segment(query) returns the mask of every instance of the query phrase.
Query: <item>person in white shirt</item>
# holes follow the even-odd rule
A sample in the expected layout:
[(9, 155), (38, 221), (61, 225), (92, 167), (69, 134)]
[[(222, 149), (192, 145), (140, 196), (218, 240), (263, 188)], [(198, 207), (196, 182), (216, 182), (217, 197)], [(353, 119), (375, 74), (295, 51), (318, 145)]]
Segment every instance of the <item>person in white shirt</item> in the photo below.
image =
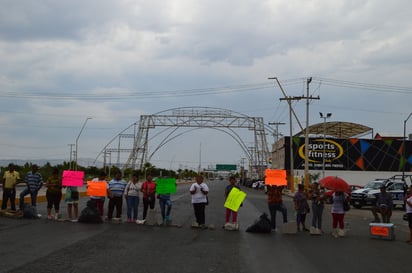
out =
[(136, 222), (136, 220), (137, 222), (139, 201), (140, 201), (139, 192), (140, 192), (142, 187), (142, 183), (140, 181), (139, 183), (139, 178), (137, 173), (136, 173), (132, 176), (132, 180), (128, 182), (125, 189), (124, 194), (126, 200), (127, 208), (127, 223)]
[(205, 226), (205, 207), (208, 203), (208, 200), (207, 195), (209, 191), (207, 184), (203, 182), (203, 176), (199, 174), (196, 178), (196, 183), (193, 183), (190, 188), (191, 197), (195, 215), (196, 219), (196, 222), (191, 226), (196, 227), (200, 227), (204, 228)]

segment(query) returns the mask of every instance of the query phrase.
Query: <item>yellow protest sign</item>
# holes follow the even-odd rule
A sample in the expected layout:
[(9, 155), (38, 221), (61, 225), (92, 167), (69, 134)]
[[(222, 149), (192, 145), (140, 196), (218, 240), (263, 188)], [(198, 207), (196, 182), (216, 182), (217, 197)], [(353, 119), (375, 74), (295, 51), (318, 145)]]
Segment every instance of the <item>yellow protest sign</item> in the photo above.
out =
[(246, 197), (246, 193), (242, 191), (235, 187), (234, 186), (228, 195), (225, 203), (224, 206), (225, 207), (229, 209), (237, 212), (238, 211), (240, 206)]
[(266, 169), (265, 172), (265, 184), (268, 185), (274, 185), (278, 186), (287, 185), (286, 174), (286, 170)]

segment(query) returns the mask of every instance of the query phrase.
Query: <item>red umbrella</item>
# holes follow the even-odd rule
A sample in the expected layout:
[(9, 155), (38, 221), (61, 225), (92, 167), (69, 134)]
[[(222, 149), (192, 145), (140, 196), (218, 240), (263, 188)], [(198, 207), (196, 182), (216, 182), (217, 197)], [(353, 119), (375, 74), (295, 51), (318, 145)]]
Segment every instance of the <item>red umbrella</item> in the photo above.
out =
[(348, 183), (344, 180), (336, 176), (327, 176), (325, 177), (318, 182), (320, 182), (320, 186), (333, 191), (340, 191), (349, 192), (349, 187)]

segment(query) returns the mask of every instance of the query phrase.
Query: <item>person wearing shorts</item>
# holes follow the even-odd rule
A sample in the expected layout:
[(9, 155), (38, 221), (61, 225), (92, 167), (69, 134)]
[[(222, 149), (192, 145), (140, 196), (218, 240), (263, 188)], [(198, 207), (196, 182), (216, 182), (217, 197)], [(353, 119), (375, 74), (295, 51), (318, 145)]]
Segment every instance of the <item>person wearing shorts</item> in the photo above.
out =
[(52, 176), (49, 177), (46, 181), (45, 185), (47, 188), (46, 194), (47, 202), (47, 219), (52, 219), (51, 211), (54, 206), (55, 214), (55, 218), (58, 219), (59, 211), (60, 207), (60, 203), (62, 195), (61, 188), (62, 190), (62, 180), (60, 176), (59, 175), (59, 171), (57, 168), (53, 169)]
[[(66, 189), (65, 203), (67, 204), (67, 208), (68, 218), (71, 222), (77, 222), (78, 220), (78, 211), (79, 193), (77, 187), (73, 186), (68, 186)], [(74, 213), (74, 217), (73, 219), (73, 215)]]

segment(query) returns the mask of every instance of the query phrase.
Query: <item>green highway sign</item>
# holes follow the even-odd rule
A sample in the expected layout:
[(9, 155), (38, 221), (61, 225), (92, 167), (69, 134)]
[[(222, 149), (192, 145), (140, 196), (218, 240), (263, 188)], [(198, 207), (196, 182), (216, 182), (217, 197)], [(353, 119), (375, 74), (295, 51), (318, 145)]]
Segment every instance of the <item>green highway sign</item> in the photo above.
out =
[(237, 165), (233, 164), (216, 164), (216, 171), (228, 171), (237, 170)]

